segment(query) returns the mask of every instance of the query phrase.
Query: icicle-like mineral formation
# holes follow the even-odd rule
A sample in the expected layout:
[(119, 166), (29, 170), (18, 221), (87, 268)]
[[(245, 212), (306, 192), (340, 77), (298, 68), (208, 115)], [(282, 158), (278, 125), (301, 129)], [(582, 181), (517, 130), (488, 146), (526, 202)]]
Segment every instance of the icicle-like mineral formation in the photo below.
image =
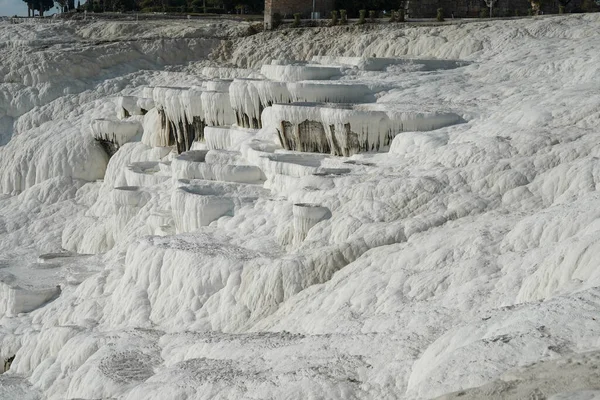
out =
[(163, 136), (162, 142), (176, 146), (179, 153), (189, 150), (194, 140), (203, 140), (203, 132), (205, 124), (201, 98), (202, 92), (201, 88), (197, 87), (193, 87), (188, 89), (183, 88), (163, 87), (155, 87), (153, 91), (153, 97), (158, 113), (161, 127), (160, 136)]
[(211, 91), (204, 91), (201, 95), (202, 106), (204, 113), (204, 121), (207, 126), (228, 126), (234, 124), (236, 121), (235, 115), (231, 105), (229, 92)]
[(234, 203), (232, 199), (228, 197), (226, 192), (221, 190), (217, 187), (205, 186), (189, 186), (177, 188), (173, 193), (171, 200), (171, 205), (175, 223), (176, 233), (191, 232), (208, 225), (215, 220), (233, 211), (234, 207)]
[(315, 204), (301, 203), (293, 204), (293, 223), (294, 229), (293, 244), (297, 244), (303, 241), (306, 237), (310, 229), (320, 221), (330, 218), (331, 214), (329, 208)]
[(374, 100), (373, 90), (366, 85), (334, 81), (308, 81), (294, 82), (246, 79), (235, 79), (229, 88), (231, 102), (236, 118), (237, 126), (256, 129), (262, 128), (261, 115), (264, 109), (275, 104), (284, 104), (296, 102), (317, 102), (350, 103), (370, 101)]
[(294, 103), (292, 104), (276, 104), (265, 110), (262, 116), (263, 125), (276, 127), (281, 144), (286, 150), (327, 153), (340, 156), (348, 156), (362, 152), (376, 152), (386, 148), (397, 133), (404, 131), (423, 131), (436, 129), (462, 121), (459, 115), (449, 112), (421, 112), (398, 110), (397, 105), (373, 104), (364, 104)]
[(94, 137), (102, 146), (110, 157), (124, 144), (130, 141), (143, 130), (140, 123), (136, 121), (120, 121), (104, 119), (96, 119), (89, 123)]
[(261, 114), (265, 106), (261, 103), (258, 90), (254, 84), (255, 80), (241, 79), (237, 79), (232, 82), (229, 88), (231, 106), (235, 115), (237, 125), (244, 128), (261, 129)]
[(232, 127), (209, 127), (207, 126), (204, 131), (205, 133), (205, 142), (208, 149), (234, 149), (240, 145), (244, 141), (248, 140), (255, 135), (255, 132), (246, 130), (242, 128)]

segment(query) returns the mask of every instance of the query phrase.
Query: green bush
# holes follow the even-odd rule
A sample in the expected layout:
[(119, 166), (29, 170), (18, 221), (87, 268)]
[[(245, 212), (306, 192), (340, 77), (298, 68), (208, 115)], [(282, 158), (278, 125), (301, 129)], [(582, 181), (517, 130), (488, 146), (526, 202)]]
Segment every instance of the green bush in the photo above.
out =
[(330, 26), (334, 26), (338, 24), (338, 15), (337, 11), (333, 10), (332, 12), (331, 10), (331, 19)]
[(558, 10), (558, 14), (564, 14), (565, 12), (565, 6), (561, 5), (559, 5)]
[(359, 13), (359, 19), (357, 23), (360, 24), (365, 24), (366, 22), (366, 10), (360, 10)]
[(401, 8), (398, 12), (398, 22), (404, 22), (406, 21), (405, 16), (405, 12), (404, 8)]
[(296, 13), (292, 16), (294, 16), (294, 20), (292, 26), (295, 27), (299, 27), (301, 23), (301, 14), (297, 13)]
[(254, 35), (263, 31), (264, 27), (262, 23), (255, 23), (257, 24), (252, 24), (249, 26), (248, 27), (246, 31), (246, 36), (250, 36)]
[(488, 18), (489, 16), (489, 9), (487, 8), (481, 8), (479, 15), (480, 18)]
[(438, 22), (442, 22), (444, 21), (443, 12), (443, 8), (438, 8), (436, 18)]
[(340, 10), (340, 24), (343, 25), (347, 24), (348, 23), (347, 16), (347, 11), (345, 10)]
[(389, 21), (390, 23), (397, 22), (397, 16), (396, 12), (392, 10), (391, 13)]
[(376, 11), (372, 10), (371, 10), (369, 12), (369, 18), (370, 22), (375, 22), (376, 16)]

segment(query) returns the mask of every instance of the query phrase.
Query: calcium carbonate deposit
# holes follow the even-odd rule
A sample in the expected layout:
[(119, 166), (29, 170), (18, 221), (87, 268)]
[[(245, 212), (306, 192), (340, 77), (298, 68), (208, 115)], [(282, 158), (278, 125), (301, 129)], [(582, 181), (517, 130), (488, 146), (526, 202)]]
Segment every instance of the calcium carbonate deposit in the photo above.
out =
[(248, 22), (155, 21), (0, 22), (0, 359), (0, 400), (116, 399), (123, 400), (268, 399), (592, 399), (600, 398), (600, 28), (600, 13), (419, 26), (396, 24), (289, 29), (246, 36)]

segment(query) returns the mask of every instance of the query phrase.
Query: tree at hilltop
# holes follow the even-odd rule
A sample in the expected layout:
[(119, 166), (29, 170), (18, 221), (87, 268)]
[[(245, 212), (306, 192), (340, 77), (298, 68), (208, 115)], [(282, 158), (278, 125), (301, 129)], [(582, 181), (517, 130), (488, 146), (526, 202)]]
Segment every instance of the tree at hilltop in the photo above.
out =
[(36, 10), (41, 17), (45, 12), (49, 10), (54, 6), (54, 0), (22, 0), (27, 4), (28, 8), (28, 16), (34, 16)]

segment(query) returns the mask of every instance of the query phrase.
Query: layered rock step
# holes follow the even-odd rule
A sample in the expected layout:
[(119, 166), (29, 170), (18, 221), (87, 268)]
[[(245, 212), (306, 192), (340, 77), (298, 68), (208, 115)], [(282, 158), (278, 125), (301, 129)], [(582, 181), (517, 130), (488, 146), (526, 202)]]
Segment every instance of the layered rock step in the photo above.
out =
[(182, 152), (190, 149), (193, 141), (202, 139), (205, 120), (201, 97), (203, 92), (200, 87), (185, 88), (169, 87), (154, 87), (152, 94), (157, 110), (160, 128), (157, 133), (160, 137), (159, 142), (171, 146), (176, 146), (178, 152)]
[(299, 62), (292, 64), (279, 64), (276, 60), (274, 63), (263, 65), (260, 72), (264, 76), (268, 79), (275, 81), (287, 82), (292, 81), (315, 80), (327, 80), (332, 78), (342, 76), (344, 67), (335, 66), (299, 63)]
[(369, 71), (384, 71), (388, 66), (396, 65), (413, 66), (415, 70), (426, 71), (453, 69), (468, 65), (469, 63), (465, 61), (457, 60), (405, 58), (390, 58), (368, 57), (354, 57), (332, 56), (312, 56), (312, 63), (327, 65), (336, 64), (348, 67), (355, 67), (362, 70)]
[(145, 113), (143, 109), (138, 105), (138, 97), (134, 96), (121, 96), (116, 99), (116, 109), (117, 115), (119, 119), (124, 119), (134, 115), (144, 115)]
[(239, 147), (242, 143), (251, 139), (256, 134), (256, 130), (246, 129), (235, 126), (223, 126), (221, 127), (206, 127), (204, 131), (205, 141), (206, 148), (211, 150), (234, 149), (239, 149)]
[(404, 131), (418, 131), (431, 130), (454, 124), (463, 121), (460, 116), (452, 112), (403, 110), (398, 105), (376, 104), (292, 103), (294, 104), (275, 104), (264, 112), (263, 119), (265, 124), (276, 127), (281, 145), (284, 149), (305, 152), (329, 153), (338, 156), (349, 156), (362, 152), (375, 152), (387, 149), (395, 135)]
[(242, 207), (250, 205), (261, 197), (267, 197), (270, 193), (259, 185), (255, 185), (215, 182), (196, 180), (178, 180), (180, 186), (174, 190), (171, 200), (171, 207), (175, 224), (176, 233), (193, 232), (224, 216), (231, 216)]
[(14, 316), (32, 311), (57, 298), (61, 292), (61, 286), (77, 278), (70, 274), (77, 274), (77, 268), (67, 269), (66, 266), (72, 263), (77, 266), (76, 259), (81, 256), (67, 252), (51, 253), (39, 255), (34, 262), (16, 259), (8, 260), (0, 260), (0, 316)]
[(143, 162), (135, 162), (128, 165), (125, 170), (125, 179), (127, 183), (127, 186), (134, 187), (144, 187), (151, 186), (162, 183), (170, 179), (171, 175), (169, 164), (164, 162), (150, 161)]
[(174, 179), (199, 179), (229, 182), (248, 183), (261, 183), (265, 180), (262, 172), (259, 168), (246, 162), (242, 158), (240, 153), (236, 152), (217, 150), (198, 150), (186, 152), (174, 158), (171, 166)]
[(348, 103), (374, 101), (374, 89), (364, 84), (339, 81), (278, 81), (247, 79), (235, 79), (229, 88), (231, 105), (235, 114), (236, 124), (241, 127), (256, 129), (262, 128), (261, 114), (264, 110), (276, 103), (315, 102)]
[(142, 125), (137, 121), (123, 121), (104, 119), (94, 119), (90, 124), (93, 136), (102, 146), (109, 156), (112, 156), (122, 145), (131, 141), (143, 131)]

